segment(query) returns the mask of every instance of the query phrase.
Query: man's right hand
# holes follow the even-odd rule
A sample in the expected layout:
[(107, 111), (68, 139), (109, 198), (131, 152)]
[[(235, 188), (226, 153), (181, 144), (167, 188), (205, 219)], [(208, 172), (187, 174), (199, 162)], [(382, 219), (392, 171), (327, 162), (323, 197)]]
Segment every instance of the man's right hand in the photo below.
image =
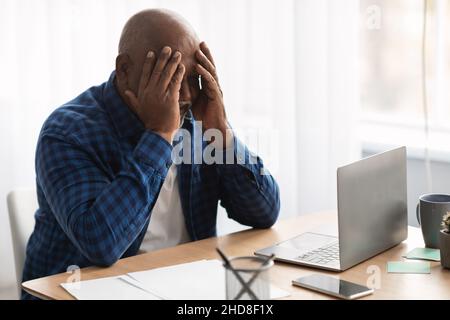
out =
[(180, 125), (179, 95), (181, 84), (185, 71), (184, 65), (180, 63), (181, 59), (181, 53), (177, 51), (172, 54), (171, 47), (164, 47), (157, 60), (154, 51), (149, 51), (144, 63), (139, 85), (137, 95), (130, 90), (126, 90), (125, 94), (129, 99), (132, 107), (140, 119), (144, 124), (146, 129), (154, 132), (160, 135), (170, 143), (172, 143), (173, 135)]

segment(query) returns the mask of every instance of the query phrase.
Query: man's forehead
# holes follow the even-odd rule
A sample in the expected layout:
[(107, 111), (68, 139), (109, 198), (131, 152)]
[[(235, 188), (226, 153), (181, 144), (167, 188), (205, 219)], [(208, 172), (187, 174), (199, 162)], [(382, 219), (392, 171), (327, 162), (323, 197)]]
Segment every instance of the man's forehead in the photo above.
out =
[(183, 56), (190, 56), (195, 57), (195, 51), (200, 48), (200, 44), (199, 40), (189, 37), (179, 36), (181, 37), (171, 38), (170, 37), (159, 39), (161, 40), (157, 41), (153, 46), (159, 54), (165, 46), (171, 47), (173, 53), (177, 51), (181, 52)]

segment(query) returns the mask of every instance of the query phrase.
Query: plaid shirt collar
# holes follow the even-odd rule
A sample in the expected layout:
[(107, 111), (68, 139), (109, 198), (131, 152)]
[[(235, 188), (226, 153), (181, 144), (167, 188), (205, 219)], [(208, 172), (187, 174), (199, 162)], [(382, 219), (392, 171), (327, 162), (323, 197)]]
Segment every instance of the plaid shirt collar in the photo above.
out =
[(145, 129), (143, 123), (138, 118), (130, 109), (123, 100), (119, 94), (114, 84), (115, 76), (115, 71), (113, 71), (108, 81), (105, 83), (103, 91), (103, 99), (105, 108), (107, 112), (112, 120), (114, 126), (120, 137), (132, 137), (142, 133)]

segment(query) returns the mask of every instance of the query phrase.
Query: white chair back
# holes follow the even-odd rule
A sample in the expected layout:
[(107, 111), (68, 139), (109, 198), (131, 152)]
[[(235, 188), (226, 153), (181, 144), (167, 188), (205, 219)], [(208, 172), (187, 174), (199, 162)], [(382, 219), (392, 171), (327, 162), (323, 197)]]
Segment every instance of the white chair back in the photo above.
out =
[(20, 295), (22, 275), (25, 260), (26, 248), (27, 242), (33, 230), (35, 221), (34, 220), (34, 214), (38, 206), (37, 198), (35, 189), (25, 189), (21, 190), (15, 190), (9, 193), (7, 197), (7, 202), (12, 239), (17, 283)]

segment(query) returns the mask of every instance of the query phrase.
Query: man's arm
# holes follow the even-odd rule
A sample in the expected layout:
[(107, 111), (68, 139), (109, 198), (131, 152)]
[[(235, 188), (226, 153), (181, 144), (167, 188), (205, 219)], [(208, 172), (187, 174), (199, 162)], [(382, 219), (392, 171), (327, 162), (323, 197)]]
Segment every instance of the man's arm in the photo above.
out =
[[(262, 161), (259, 157), (252, 155), (246, 146), (234, 136), (234, 147), (228, 148), (218, 154), (218, 158), (223, 157), (223, 164), (216, 164), (217, 171), (220, 178), (220, 194), (221, 204), (227, 211), (229, 217), (242, 224), (258, 228), (267, 228), (272, 226), (276, 222), (280, 208), (280, 201), (278, 184), (265, 168)], [(233, 159), (233, 163), (229, 164), (225, 163), (227, 159)], [(226, 154), (230, 152), (234, 154), (231, 157)]]
[(38, 180), (57, 220), (67, 235), (89, 261), (97, 265), (111, 265), (119, 259), (140, 233), (155, 203), (161, 187), (171, 163), (172, 137), (180, 122), (180, 117), (178, 104), (181, 82), (184, 76), (185, 68), (181, 63), (181, 55), (178, 51), (173, 54), (171, 48), (164, 46), (157, 60), (154, 51), (149, 51), (144, 62), (137, 92), (133, 91), (125, 85), (129, 83), (126, 70), (129, 66), (123, 61), (127, 59), (126, 55), (119, 55), (116, 62), (116, 78), (128, 99), (131, 107), (143, 123), (146, 129), (133, 152), (133, 158), (125, 169), (111, 179), (91, 159), (76, 140), (63, 135), (43, 133), (37, 152), (36, 167)]
[(135, 148), (132, 156), (133, 160), (128, 163), (127, 169), (120, 172), (112, 179), (93, 162), (90, 157), (78, 144), (75, 140), (62, 136), (44, 133), (37, 148), (36, 161), (37, 180), (42, 189), (54, 215), (59, 224), (72, 242), (90, 262), (96, 265), (108, 266), (116, 262), (134, 241), (149, 218), (150, 214), (171, 162), (171, 145), (159, 135), (146, 130)]
[[(202, 88), (200, 95), (193, 107), (194, 119), (202, 121), (204, 130), (213, 129), (219, 130), (223, 137), (216, 148), (217, 159), (223, 158), (225, 163), (225, 159), (230, 158), (227, 154), (231, 152), (232, 164), (216, 164), (220, 180), (220, 193), (221, 205), (227, 209), (229, 217), (243, 224), (259, 228), (267, 228), (274, 224), (278, 216), (280, 207), (279, 192), (277, 184), (271, 175), (266, 171), (260, 158), (255, 156), (250, 162), (250, 152), (233, 134), (229, 134), (231, 130), (227, 122), (223, 100), (223, 96), (212, 55), (206, 44), (202, 42), (196, 53), (197, 60), (196, 69), (201, 78)], [(234, 141), (229, 149), (230, 140)], [(225, 150), (221, 150), (225, 146)]]

